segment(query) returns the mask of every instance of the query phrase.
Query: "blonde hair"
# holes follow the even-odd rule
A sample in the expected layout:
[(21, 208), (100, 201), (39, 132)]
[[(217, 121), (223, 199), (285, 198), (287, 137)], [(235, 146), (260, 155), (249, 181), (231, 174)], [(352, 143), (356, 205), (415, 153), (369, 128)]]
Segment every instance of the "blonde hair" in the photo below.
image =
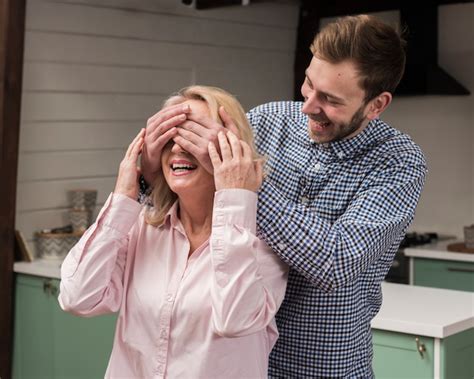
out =
[[(254, 144), (254, 139), (252, 130), (248, 121), (244, 110), (238, 100), (228, 92), (217, 87), (194, 85), (182, 89), (167, 99), (163, 104), (163, 108), (182, 103), (188, 100), (197, 100), (205, 102), (207, 104), (212, 119), (223, 125), (223, 122), (220, 117), (218, 111), (222, 105), (225, 109), (226, 113), (230, 116), (239, 132), (241, 140), (245, 141), (250, 147), (252, 151), (254, 160), (258, 160), (263, 158), (258, 153)], [(145, 215), (145, 219), (147, 223), (155, 226), (161, 225), (164, 221), (166, 214), (177, 199), (177, 195), (170, 189), (161, 170), (160, 170), (154, 185), (150, 196), (152, 201), (153, 207), (148, 209)]]

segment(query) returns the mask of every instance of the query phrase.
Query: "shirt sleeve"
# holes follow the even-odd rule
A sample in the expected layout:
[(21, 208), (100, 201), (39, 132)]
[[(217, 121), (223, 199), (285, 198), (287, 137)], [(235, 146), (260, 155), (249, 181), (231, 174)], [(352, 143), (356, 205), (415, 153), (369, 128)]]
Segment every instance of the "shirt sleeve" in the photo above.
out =
[(283, 300), (286, 288), (288, 268), (270, 248), (256, 236), (256, 209), (257, 197), (255, 193), (240, 188), (217, 191), (214, 202), (213, 220), (210, 244), (214, 278), (211, 287), (211, 294), (214, 328), (218, 334), (228, 337), (236, 337), (254, 333), (267, 327), (273, 319)]
[(131, 230), (136, 221), (141, 210), (140, 204), (124, 195), (110, 194), (96, 221), (84, 234), (80, 240), (69, 252), (61, 266), (61, 274), (60, 293), (58, 298), (61, 309), (82, 316), (91, 316), (119, 311), (123, 290), (123, 277)]
[(413, 218), (415, 209), (425, 180), (426, 168), (424, 162), (414, 163), (409, 158), (408, 162), (402, 160), (394, 164), (389, 164), (372, 172), (340, 218), (334, 224), (323, 220), (314, 209), (303, 204), (290, 201), (269, 181), (264, 182), (259, 195), (258, 215), (259, 223), (259, 234), (278, 255), (294, 269), (323, 291), (330, 292), (354, 280), (394, 244), (399, 244), (402, 237)]

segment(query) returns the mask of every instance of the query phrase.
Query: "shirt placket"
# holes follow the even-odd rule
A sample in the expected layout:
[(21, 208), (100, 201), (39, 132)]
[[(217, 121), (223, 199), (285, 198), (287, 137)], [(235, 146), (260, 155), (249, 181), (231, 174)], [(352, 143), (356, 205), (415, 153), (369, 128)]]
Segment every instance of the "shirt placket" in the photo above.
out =
[(174, 303), (176, 294), (176, 290), (168, 292), (165, 297), (165, 301), (162, 307), (161, 315), (159, 321), (159, 329), (160, 331), (157, 344), (157, 352), (156, 359), (158, 363), (154, 371), (155, 376), (158, 378), (164, 378), (165, 376), (169, 344), (169, 339), (171, 320), (172, 310)]
[[(165, 295), (160, 317), (158, 324), (159, 330), (160, 330), (157, 343), (157, 350), (156, 357), (157, 365), (153, 372), (156, 378), (165, 378), (166, 374), (167, 361), (168, 357), (170, 329), (173, 308), (176, 297), (186, 262), (184, 262), (184, 267), (180, 264), (175, 270)], [(187, 249), (189, 249), (189, 245), (185, 236)], [(183, 234), (184, 230), (179, 232)]]

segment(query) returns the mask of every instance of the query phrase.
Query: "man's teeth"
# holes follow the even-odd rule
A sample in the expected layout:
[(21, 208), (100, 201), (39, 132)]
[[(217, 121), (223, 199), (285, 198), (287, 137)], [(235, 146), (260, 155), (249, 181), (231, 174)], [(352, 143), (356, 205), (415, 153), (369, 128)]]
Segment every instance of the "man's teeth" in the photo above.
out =
[(329, 122), (322, 122), (316, 121), (316, 123), (322, 127), (326, 127), (331, 123)]

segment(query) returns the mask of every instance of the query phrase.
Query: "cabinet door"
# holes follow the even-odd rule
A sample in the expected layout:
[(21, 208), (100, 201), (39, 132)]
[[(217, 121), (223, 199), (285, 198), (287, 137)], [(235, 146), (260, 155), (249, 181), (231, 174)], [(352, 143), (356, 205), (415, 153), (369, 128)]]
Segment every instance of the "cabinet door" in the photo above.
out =
[[(415, 378), (420, 379), (427, 378), (432, 379), (434, 376), (434, 365), (433, 361), (434, 355), (434, 339), (426, 337), (419, 337), (418, 345), (416, 340), (417, 336), (406, 334), (375, 330), (372, 331), (374, 352), (373, 363), (374, 374), (377, 379), (392, 378)], [(421, 345), (424, 350), (423, 355), (419, 353), (418, 349)]]
[(53, 342), (52, 338), (53, 332), (53, 326), (52, 319), (53, 309), (52, 305), (54, 301), (48, 291), (47, 285), (51, 281), (37, 277), (25, 275), (17, 275), (16, 282), (14, 326), (13, 377), (27, 379), (31, 378), (46, 379), (54, 378), (53, 371)]
[(16, 282), (14, 340), (13, 377), (17, 379), (71, 379), (82, 378), (86, 379), (103, 378), (112, 348), (116, 319), (116, 315), (110, 315), (87, 318), (77, 317), (62, 311), (57, 300), (60, 281), (27, 275), (17, 275)]
[(474, 264), (469, 262), (464, 262), (415, 258), (414, 261), (414, 284), (416, 285), (450, 289), (468, 291), (474, 291)]
[[(67, 313), (61, 310), (58, 303), (56, 301), (52, 314), (54, 326), (53, 340), (54, 352), (54, 366), (55, 378), (68, 379), (99, 379), (104, 377), (105, 372), (112, 348), (116, 319), (116, 315), (107, 315), (88, 318), (78, 317)], [(59, 289), (59, 281), (54, 281), (54, 287)]]
[(441, 379), (450, 379), (454, 378), (459, 379), (470, 379), (474, 378), (474, 328), (472, 328), (448, 337), (441, 341), (441, 350), (440, 354), (441, 370)]

